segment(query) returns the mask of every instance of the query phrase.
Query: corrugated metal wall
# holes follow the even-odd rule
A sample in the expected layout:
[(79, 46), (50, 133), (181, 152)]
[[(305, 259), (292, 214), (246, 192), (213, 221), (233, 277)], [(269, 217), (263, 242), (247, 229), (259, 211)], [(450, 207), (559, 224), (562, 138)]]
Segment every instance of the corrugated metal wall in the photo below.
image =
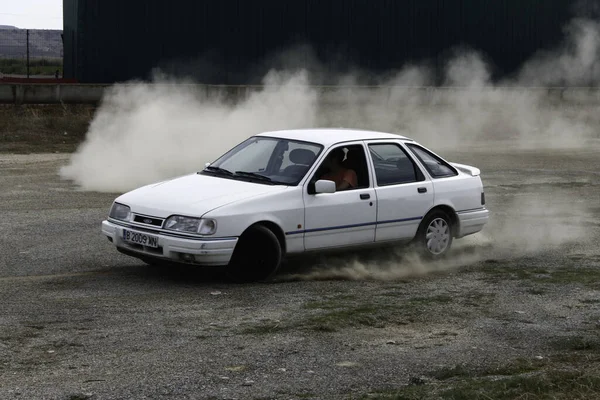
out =
[[(571, 16), (570, 11), (573, 0), (221, 0), (129, 0), (124, 2), (117, 0), (88, 1), (84, 0), (64, 0), (65, 36), (74, 31), (73, 47), (65, 43), (65, 74), (72, 74), (82, 82), (109, 82), (149, 78), (152, 68), (159, 66), (170, 72), (191, 75), (200, 82), (232, 84), (257, 83), (270, 62), (281, 61), (272, 57), (295, 44), (309, 43), (328, 70), (357, 66), (377, 72), (401, 68), (406, 62), (428, 60), (439, 67), (447, 50), (456, 45), (466, 45), (480, 50), (492, 60), (499, 75), (512, 72), (538, 49), (555, 45), (562, 37), (562, 28)], [(301, 51), (293, 56), (296, 65), (306, 64), (310, 58), (308, 52)]]
[(75, 77), (78, 72), (77, 65), (77, 24), (78, 26), (77, 10), (78, 0), (63, 0), (63, 45), (64, 53), (63, 60), (64, 76), (72, 78)]

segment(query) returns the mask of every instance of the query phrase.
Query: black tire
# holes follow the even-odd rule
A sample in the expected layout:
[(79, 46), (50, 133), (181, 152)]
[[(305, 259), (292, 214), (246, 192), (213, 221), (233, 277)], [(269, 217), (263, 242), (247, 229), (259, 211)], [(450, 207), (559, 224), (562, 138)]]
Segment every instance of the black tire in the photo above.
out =
[(256, 225), (251, 227), (243, 233), (238, 242), (235, 249), (231, 260), (226, 270), (226, 274), (228, 278), (236, 282), (249, 282), (266, 280), (275, 275), (281, 263), (282, 257), (282, 251), (281, 246), (276, 236), (271, 230), (264, 226), (260, 225)]
[[(452, 245), (454, 233), (454, 227), (451, 219), (443, 210), (432, 210), (422, 221), (419, 227), (413, 243), (418, 253), (425, 258), (433, 260), (445, 257), (449, 252)], [(430, 226), (433, 242), (428, 244), (429, 241), (427, 237)], [(435, 246), (436, 242), (440, 247)]]

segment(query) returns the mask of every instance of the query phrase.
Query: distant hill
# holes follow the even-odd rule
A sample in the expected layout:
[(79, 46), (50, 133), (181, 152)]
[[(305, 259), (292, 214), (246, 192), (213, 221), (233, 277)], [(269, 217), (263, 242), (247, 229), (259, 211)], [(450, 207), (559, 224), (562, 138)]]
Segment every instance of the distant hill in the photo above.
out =
[(18, 28), (14, 26), (4, 25), (0, 25), (0, 29), (18, 29)]
[[(63, 58), (63, 48), (61, 36), (62, 30), (40, 30), (30, 29), (29, 36), (30, 58)], [(0, 25), (0, 58), (25, 58), (27, 54), (26, 29), (20, 29), (4, 25)]]

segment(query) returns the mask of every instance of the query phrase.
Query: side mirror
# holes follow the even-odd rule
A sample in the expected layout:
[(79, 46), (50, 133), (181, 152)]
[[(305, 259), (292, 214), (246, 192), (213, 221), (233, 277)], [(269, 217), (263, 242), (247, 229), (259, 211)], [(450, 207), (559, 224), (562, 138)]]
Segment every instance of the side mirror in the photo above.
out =
[(209, 162), (205, 163), (204, 167), (206, 168), (206, 167), (210, 166), (210, 164), (212, 163)]
[(335, 182), (328, 180), (318, 180), (315, 184), (315, 192), (316, 194), (323, 193), (335, 193), (336, 191), (336, 186)]

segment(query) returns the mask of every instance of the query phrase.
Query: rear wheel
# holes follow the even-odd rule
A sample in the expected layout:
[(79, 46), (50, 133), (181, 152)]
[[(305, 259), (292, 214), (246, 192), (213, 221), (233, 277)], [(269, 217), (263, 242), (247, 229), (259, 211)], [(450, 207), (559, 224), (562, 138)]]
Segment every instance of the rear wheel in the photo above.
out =
[(282, 255), (282, 250), (279, 242), (275, 234), (269, 229), (261, 225), (256, 225), (251, 227), (242, 234), (235, 249), (231, 260), (226, 271), (228, 277), (232, 280), (239, 282), (246, 282), (266, 280), (276, 273), (281, 263)]
[(449, 252), (453, 241), (453, 227), (450, 217), (444, 212), (440, 210), (434, 210), (426, 216), (419, 227), (415, 241), (418, 251), (424, 256), (431, 259), (435, 259), (443, 257)]

